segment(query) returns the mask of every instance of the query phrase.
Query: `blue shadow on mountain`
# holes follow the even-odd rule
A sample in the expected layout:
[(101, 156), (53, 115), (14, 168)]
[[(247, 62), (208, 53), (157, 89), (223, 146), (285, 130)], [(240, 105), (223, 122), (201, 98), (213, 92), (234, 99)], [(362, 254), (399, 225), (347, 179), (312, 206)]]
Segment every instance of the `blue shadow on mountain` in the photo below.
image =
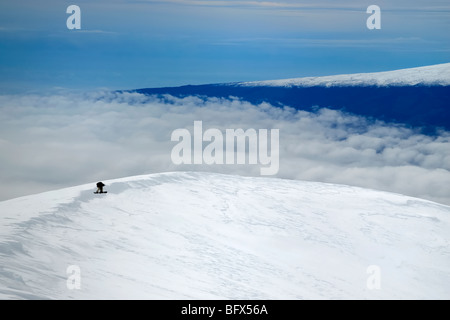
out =
[(177, 97), (196, 96), (225, 98), (236, 97), (254, 104), (266, 102), (278, 107), (287, 106), (292, 107), (298, 110), (313, 111), (319, 108), (328, 108), (387, 122), (402, 124), (408, 127), (418, 129), (427, 134), (434, 134), (441, 129), (450, 131), (450, 86), (395, 86), (387, 87), (365, 86), (352, 86), (326, 87), (322, 86), (308, 87), (281, 87), (259, 86), (242, 86), (235, 84), (217, 84), (213, 85), (204, 85), (141, 89), (133, 91), (148, 95), (160, 95), (169, 94)]

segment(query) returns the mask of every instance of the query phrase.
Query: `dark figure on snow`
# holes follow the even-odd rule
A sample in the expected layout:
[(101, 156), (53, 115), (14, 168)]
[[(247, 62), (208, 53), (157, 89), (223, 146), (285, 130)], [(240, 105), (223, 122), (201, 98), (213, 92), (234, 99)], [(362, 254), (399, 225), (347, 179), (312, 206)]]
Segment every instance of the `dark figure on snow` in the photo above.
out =
[(99, 182), (95, 185), (97, 186), (97, 191), (94, 193), (104, 193), (103, 188), (103, 187), (106, 185), (101, 182)]

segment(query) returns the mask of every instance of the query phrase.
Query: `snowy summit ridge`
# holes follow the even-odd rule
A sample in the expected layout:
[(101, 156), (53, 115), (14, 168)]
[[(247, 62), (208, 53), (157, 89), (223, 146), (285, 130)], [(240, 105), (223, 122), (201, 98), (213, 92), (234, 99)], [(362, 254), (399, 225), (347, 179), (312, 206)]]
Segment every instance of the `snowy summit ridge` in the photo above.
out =
[(376, 86), (380, 87), (387, 86), (413, 86), (417, 85), (432, 86), (450, 86), (450, 63), (436, 65), (390, 71), (371, 73), (348, 74), (316, 77), (309, 77), (277, 80), (259, 81), (245, 82), (234, 84), (238, 86), (248, 87), (257, 86), (280, 87), (306, 87), (323, 86), (327, 87), (344, 86)]
[[(450, 299), (450, 274), (450, 207), (423, 200), (400, 195), (340, 185), (266, 178), (256, 178), (206, 173), (184, 173), (180, 172), (148, 175), (105, 181), (107, 194), (93, 194), (95, 183), (0, 202), (0, 299), (295, 299)], [(71, 287), (71, 270), (79, 270), (79, 287)]]

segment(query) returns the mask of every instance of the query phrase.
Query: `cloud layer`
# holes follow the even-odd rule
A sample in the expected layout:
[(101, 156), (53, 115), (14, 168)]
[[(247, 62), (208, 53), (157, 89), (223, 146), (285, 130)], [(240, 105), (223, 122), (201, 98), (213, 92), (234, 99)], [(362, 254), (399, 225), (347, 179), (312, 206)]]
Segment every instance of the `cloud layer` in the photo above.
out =
[(288, 107), (281, 109), (267, 104), (255, 105), (235, 99), (203, 99), (196, 97), (176, 98), (169, 96), (160, 98), (131, 93), (94, 92), (89, 94), (19, 95), (0, 96), (0, 179), (3, 183), (0, 187), (0, 200), (37, 192), (85, 183), (147, 173), (181, 170), (192, 171), (209, 171), (256, 176), (260, 175), (260, 165), (174, 165), (171, 160), (171, 152), (176, 143), (171, 141), (171, 135), (174, 130), (181, 128), (193, 129), (194, 121), (203, 121), (203, 129), (216, 128), (225, 133), (225, 129), (280, 129), (280, 169), (277, 177), (345, 184), (401, 193), (450, 204), (448, 189), (450, 182), (450, 132), (442, 132), (439, 136), (431, 137), (397, 125), (370, 121), (364, 118), (326, 109), (320, 109), (313, 113), (295, 110)]

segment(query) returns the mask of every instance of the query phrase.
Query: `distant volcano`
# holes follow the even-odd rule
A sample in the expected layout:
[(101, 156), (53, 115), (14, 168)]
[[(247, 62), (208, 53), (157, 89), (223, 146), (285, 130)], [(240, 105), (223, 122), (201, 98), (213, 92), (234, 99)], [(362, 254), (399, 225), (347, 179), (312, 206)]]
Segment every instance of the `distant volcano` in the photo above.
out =
[(296, 109), (309, 111), (325, 107), (388, 122), (392, 122), (423, 130), (426, 133), (433, 134), (440, 129), (450, 130), (450, 63), (438, 65), (384, 72), (315, 77), (281, 80), (183, 86), (179, 87), (139, 89), (134, 91), (150, 95), (160, 95), (169, 94), (177, 97), (196, 96), (228, 98), (235, 97), (255, 104), (266, 102), (276, 106), (288, 106)]

